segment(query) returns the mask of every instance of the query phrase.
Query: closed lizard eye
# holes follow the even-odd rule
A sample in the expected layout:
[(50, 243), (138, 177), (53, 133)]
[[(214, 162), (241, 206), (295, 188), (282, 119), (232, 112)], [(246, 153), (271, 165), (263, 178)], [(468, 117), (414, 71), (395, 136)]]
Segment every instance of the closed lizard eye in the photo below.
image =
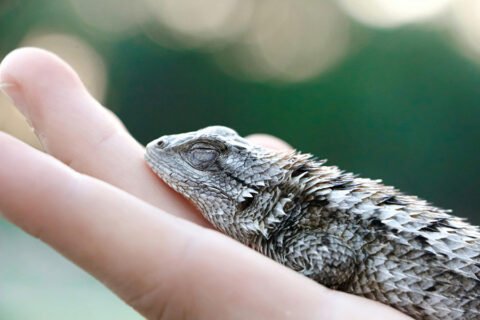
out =
[(211, 162), (215, 160), (218, 156), (218, 151), (211, 149), (195, 149), (191, 151), (192, 158), (199, 162)]
[(217, 149), (212, 146), (201, 144), (192, 146), (188, 152), (188, 161), (193, 167), (197, 169), (204, 170), (211, 166), (217, 159), (221, 153)]

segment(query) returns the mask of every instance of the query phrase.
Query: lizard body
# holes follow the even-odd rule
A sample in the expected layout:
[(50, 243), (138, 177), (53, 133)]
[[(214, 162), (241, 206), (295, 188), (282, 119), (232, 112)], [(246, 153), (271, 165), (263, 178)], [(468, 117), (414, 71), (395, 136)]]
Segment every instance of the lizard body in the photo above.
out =
[(369, 298), (389, 305), (417, 319), (480, 319), (480, 233), (478, 228), (414, 196), (405, 195), (392, 187), (383, 185), (381, 181), (361, 178), (315, 159), (311, 155), (294, 152), (278, 152), (251, 144), (229, 128), (214, 126), (193, 132), (162, 137), (147, 144), (146, 161), (164, 181), (195, 204), (206, 218), (219, 230), (290, 268), (328, 287)]

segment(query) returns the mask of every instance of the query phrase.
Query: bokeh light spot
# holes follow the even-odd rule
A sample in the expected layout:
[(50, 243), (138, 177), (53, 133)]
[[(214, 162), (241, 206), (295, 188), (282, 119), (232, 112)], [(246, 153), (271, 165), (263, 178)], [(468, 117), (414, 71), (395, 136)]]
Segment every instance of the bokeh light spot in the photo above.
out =
[(320, 1), (300, 0), (296, 1), (282, 0), (267, 0), (258, 2), (250, 29), (246, 33), (239, 48), (235, 49), (230, 59), (222, 57), (219, 61), (226, 70), (233, 74), (240, 72), (253, 79), (289, 82), (303, 81), (321, 74), (340, 61), (347, 51), (349, 42), (349, 23), (345, 16), (339, 11), (337, 7), (326, 1)]
[(72, 4), (78, 17), (86, 24), (92, 27), (96, 30), (107, 33), (111, 35), (125, 36), (125, 32), (134, 32), (140, 29), (141, 25), (147, 21), (151, 16), (146, 5), (143, 1), (113, 0), (69, 0)]
[(453, 0), (362, 0), (339, 0), (338, 2), (345, 10), (351, 16), (358, 21), (367, 25), (375, 27), (387, 28), (396, 27), (409, 23), (419, 22), (433, 18), (446, 11)]
[(452, 21), (454, 37), (462, 53), (473, 60), (480, 63), (480, 1), (476, 0), (460, 0), (455, 2), (452, 12)]
[(216, 43), (227, 40), (230, 40), (243, 32), (248, 25), (252, 10), (252, 6), (253, 0), (206, 0), (202, 1), (190, 0), (149, 0), (152, 10), (156, 15), (160, 23), (173, 32), (174, 37), (188, 47), (198, 46), (204, 44)]

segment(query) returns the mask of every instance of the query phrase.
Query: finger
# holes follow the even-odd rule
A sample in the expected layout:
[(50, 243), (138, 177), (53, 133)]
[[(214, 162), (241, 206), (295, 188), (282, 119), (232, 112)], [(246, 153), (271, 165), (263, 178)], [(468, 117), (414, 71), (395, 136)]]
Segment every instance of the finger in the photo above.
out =
[(282, 140), (270, 135), (264, 134), (255, 134), (245, 137), (253, 143), (260, 145), (264, 147), (269, 148), (274, 150), (285, 151), (291, 150), (293, 149), (289, 144)]
[(3, 61), (0, 66), (0, 83), (4, 84), (3, 89), (29, 121), (47, 152), (79, 171), (106, 181), (143, 199), (169, 212), (204, 225), (208, 225), (191, 204), (174, 192), (157, 178), (145, 164), (143, 157), (144, 149), (129, 135), (116, 117), (109, 111), (100, 105), (86, 90), (78, 76), (67, 64), (51, 53), (39, 49), (25, 48), (13, 51)]
[(222, 318), (227, 319), (346, 319), (341, 317), (348, 315), (350, 319), (360, 319), (358, 315), (381, 313), (380, 319), (407, 319), (387, 307), (359, 298), (330, 291), (219, 234), (166, 214), (142, 201), (103, 182), (77, 173), (50, 157), (23, 144), (4, 134), (0, 134), (0, 209), (10, 221), (49, 244), (99, 279), (149, 319), (175, 319), (179, 318), (204, 319)]

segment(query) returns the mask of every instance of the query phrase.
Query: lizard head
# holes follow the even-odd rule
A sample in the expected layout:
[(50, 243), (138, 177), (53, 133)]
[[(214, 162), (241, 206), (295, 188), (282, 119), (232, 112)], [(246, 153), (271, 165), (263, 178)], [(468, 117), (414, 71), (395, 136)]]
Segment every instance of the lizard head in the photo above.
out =
[[(146, 161), (157, 175), (175, 190), (193, 202), (207, 219), (219, 229), (229, 234), (239, 235), (257, 232), (262, 229), (258, 217), (264, 215), (277, 196), (272, 191), (285, 177), (288, 171), (280, 164), (286, 155), (278, 153), (251, 143), (229, 128), (218, 126), (212, 126), (193, 132), (163, 136), (149, 143), (146, 148)], [(232, 230), (240, 226), (245, 230)]]

